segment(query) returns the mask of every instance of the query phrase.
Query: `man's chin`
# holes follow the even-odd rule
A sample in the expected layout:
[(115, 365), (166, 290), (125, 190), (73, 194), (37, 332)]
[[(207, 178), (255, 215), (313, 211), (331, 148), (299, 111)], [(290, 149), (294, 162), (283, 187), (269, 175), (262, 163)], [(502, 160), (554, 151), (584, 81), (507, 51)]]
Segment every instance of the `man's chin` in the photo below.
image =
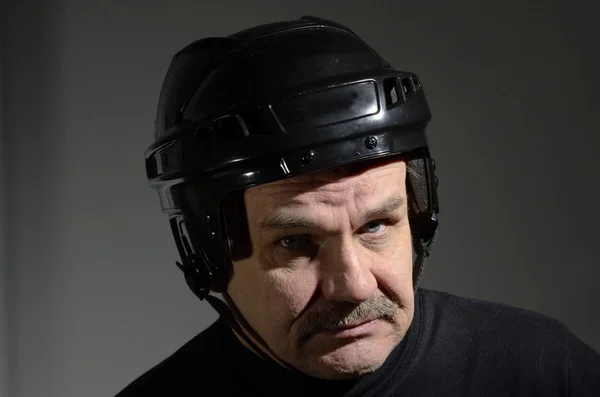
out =
[(314, 351), (309, 352), (302, 360), (304, 366), (301, 370), (314, 377), (326, 379), (351, 379), (363, 376), (376, 370), (382, 365), (393, 348), (389, 340), (382, 341), (364, 339), (345, 343), (327, 351), (318, 353)]

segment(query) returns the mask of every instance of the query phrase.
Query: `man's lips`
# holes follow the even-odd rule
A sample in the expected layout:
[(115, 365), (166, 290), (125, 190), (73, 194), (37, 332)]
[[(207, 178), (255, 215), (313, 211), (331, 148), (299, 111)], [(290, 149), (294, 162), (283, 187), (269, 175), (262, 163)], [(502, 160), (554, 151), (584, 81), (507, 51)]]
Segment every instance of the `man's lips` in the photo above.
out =
[(373, 331), (376, 326), (381, 322), (379, 319), (372, 319), (370, 320), (364, 320), (360, 322), (339, 328), (322, 332), (324, 334), (331, 337), (341, 338), (354, 337), (364, 335), (369, 333)]
[(367, 323), (374, 320), (375, 319), (369, 319), (365, 320), (362, 320), (358, 322), (341, 327), (330, 330), (331, 331), (335, 332), (349, 329), (354, 328)]

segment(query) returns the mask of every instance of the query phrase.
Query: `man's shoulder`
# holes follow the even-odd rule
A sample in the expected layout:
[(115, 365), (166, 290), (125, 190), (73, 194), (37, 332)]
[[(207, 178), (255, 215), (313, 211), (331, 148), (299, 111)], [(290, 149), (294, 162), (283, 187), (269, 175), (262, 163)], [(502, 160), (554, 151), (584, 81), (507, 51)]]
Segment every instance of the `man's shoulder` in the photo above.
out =
[(194, 393), (190, 395), (202, 395), (201, 390), (205, 385), (199, 384), (198, 379), (215, 379), (219, 374), (221, 360), (221, 335), (223, 328), (222, 321), (218, 320), (187, 342), (172, 354), (141, 375), (119, 392), (115, 397), (145, 397), (175, 395), (186, 395), (183, 393)]
[(544, 336), (551, 339), (564, 338), (567, 328), (563, 323), (556, 319), (542, 313), (508, 304), (464, 297), (445, 292), (425, 289), (421, 293), (424, 303), (424, 310), (434, 314), (434, 321), (440, 322), (446, 325), (480, 333), (492, 333), (496, 338), (503, 335), (509, 336), (513, 335), (518, 336), (521, 340), (531, 337), (539, 338)]
[(469, 336), (475, 340), (492, 342), (496, 345), (509, 344), (527, 345), (531, 342), (538, 346), (549, 345), (556, 347), (564, 345), (568, 329), (564, 324), (556, 319), (542, 313), (503, 303), (474, 299), (434, 290), (423, 290), (421, 294), (423, 301), (423, 309), (432, 314), (430, 320), (447, 330), (456, 334), (461, 333)]
[(527, 376), (534, 380), (549, 379), (554, 375), (556, 379), (562, 379), (565, 370), (569, 333), (568, 328), (561, 322), (545, 314), (507, 304), (463, 297), (437, 291), (422, 291), (423, 303), (422, 307), (426, 320), (429, 324), (429, 349), (438, 353), (450, 350), (459, 356), (464, 356), (465, 360), (474, 360), (507, 373), (513, 373), (518, 377), (519, 368), (530, 368)]

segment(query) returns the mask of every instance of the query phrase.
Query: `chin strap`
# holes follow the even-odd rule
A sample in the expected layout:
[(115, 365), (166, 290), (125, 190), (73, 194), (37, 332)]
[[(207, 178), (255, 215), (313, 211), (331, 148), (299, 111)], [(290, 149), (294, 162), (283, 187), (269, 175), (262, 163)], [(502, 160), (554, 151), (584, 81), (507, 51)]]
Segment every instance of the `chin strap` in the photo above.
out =
[[(182, 271), (189, 288), (200, 300), (206, 300), (217, 312), (227, 325), (231, 327), (233, 332), (247, 344), (257, 355), (266, 360), (271, 358), (265, 351), (273, 355), (273, 359), (277, 361), (276, 357), (270, 350), (264, 341), (252, 328), (243, 317), (230, 297), (226, 292), (221, 293), (225, 301), (217, 297), (209, 294), (211, 293), (209, 286), (198, 282), (198, 268), (193, 256), (192, 256), (182, 249), (180, 250), (184, 264), (176, 261), (176, 266)], [(263, 344), (264, 349), (258, 348), (257, 343)], [(185, 245), (185, 244), (178, 244), (179, 249)], [(248, 336), (251, 335), (254, 341)]]
[(207, 295), (205, 298), (209, 303), (213, 307), (240, 338), (259, 356), (265, 360), (273, 360), (288, 370), (297, 371), (295, 368), (281, 360), (268, 346), (266, 342), (259, 336), (243, 317), (228, 293), (224, 292), (222, 294), (224, 301), (212, 295)]

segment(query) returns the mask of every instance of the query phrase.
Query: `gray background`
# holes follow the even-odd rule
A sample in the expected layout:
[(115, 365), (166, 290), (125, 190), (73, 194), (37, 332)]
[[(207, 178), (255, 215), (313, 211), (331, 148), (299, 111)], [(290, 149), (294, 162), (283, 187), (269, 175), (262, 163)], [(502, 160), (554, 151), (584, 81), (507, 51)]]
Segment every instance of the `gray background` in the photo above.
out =
[(466, 296), (506, 303), (544, 313), (565, 322), (581, 339), (600, 351), (599, 270), (596, 256), (600, 170), (597, 161), (600, 145), (597, 123), (600, 81), (598, 54), (600, 31), (593, 2), (453, 1), (388, 2), (342, 1), (174, 1), (164, 2), (81, 0), (10, 1), (2, 5), (1, 101), (2, 141), (0, 280), (0, 395), (14, 397), (55, 397), (111, 396), (217, 318), (208, 304), (196, 301), (173, 264), (178, 255), (155, 193), (146, 186), (143, 153), (151, 141), (156, 104), (161, 82), (173, 52), (199, 37), (224, 35), (257, 24), (309, 14), (335, 19), (353, 28), (398, 68), (418, 72), (425, 87), (434, 116), (428, 132), (438, 166), (442, 207), (440, 236), (425, 273), (423, 286)]

